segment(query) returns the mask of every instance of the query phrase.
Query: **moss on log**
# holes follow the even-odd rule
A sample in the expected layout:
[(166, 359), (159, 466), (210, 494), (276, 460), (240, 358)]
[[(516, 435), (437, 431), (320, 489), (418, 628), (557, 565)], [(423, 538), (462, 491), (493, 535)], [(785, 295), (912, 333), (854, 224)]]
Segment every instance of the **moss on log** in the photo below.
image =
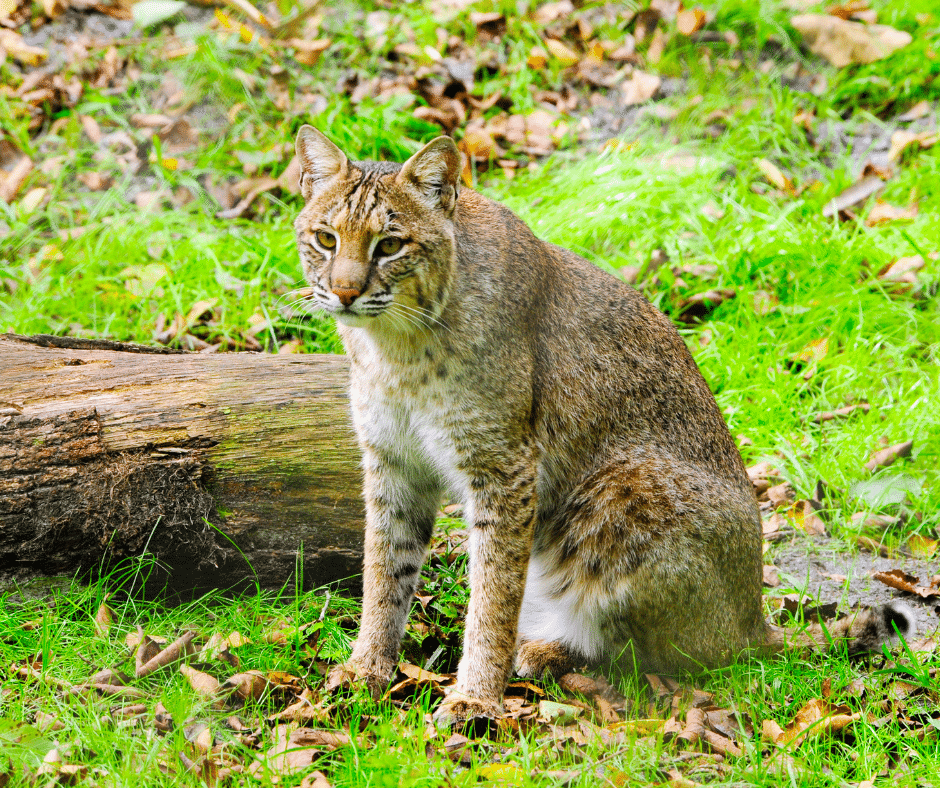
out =
[(133, 345), (42, 336), (28, 338), (0, 335), (0, 572), (12, 576), (110, 569), (131, 558), (150, 554), (166, 571), (157, 575), (176, 589), (230, 587), (249, 582), (271, 587), (290, 581), (300, 554), (305, 587), (353, 577), (360, 572), (362, 538), (359, 457), (348, 415), (346, 360), (341, 356), (183, 353)]

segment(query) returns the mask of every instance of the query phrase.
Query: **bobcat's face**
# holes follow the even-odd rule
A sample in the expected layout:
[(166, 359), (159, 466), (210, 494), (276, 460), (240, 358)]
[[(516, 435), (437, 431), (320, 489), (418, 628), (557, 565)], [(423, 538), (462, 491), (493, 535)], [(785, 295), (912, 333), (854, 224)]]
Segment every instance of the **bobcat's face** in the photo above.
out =
[(432, 326), (438, 318), (447, 297), (455, 243), (451, 218), (455, 201), (459, 157), (451, 140), (442, 137), (427, 146), (402, 167), (386, 163), (351, 163), (332, 143), (309, 127), (302, 128), (296, 145), (302, 166), (301, 188), (307, 203), (295, 222), (299, 252), (306, 280), (313, 289), (312, 301), (348, 326), (388, 331), (409, 332)]

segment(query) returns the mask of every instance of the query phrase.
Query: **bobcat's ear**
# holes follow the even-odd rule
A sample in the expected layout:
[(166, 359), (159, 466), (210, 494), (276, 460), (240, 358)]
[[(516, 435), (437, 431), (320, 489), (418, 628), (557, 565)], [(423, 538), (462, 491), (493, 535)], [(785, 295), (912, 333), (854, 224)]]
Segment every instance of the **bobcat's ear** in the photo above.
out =
[(324, 135), (310, 125), (305, 125), (300, 128), (296, 141), (296, 152), (301, 165), (300, 188), (304, 200), (309, 200), (322, 186), (329, 179), (345, 171), (348, 161), (344, 153)]
[(428, 143), (405, 163), (397, 177), (400, 182), (408, 183), (417, 189), (431, 208), (441, 208), (446, 212), (452, 212), (457, 200), (461, 167), (461, 156), (451, 137), (441, 136)]

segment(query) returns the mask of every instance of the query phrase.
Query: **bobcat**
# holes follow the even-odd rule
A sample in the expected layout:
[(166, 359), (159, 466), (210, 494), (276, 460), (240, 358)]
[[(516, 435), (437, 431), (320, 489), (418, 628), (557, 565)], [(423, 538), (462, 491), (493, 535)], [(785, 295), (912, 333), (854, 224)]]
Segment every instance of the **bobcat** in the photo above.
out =
[[(327, 679), (330, 688), (361, 680), (377, 698), (395, 673), (403, 630), (444, 491), (464, 501), (468, 527), (470, 599), (456, 685), (435, 714), (442, 725), (498, 714), (508, 677), (563, 673), (575, 664), (617, 662), (624, 669), (669, 672), (720, 666), (748, 647), (781, 648), (785, 638), (766, 624), (762, 612), (761, 524), (751, 484), (710, 390), (673, 325), (639, 293), (570, 251), (539, 240), (511, 211), (458, 184), (462, 161), (453, 140), (443, 136), (429, 143), (404, 164), (351, 161), (319, 131), (304, 125), (296, 138), (305, 206), (295, 222), (300, 257), (314, 306), (334, 315), (350, 362), (352, 413), (363, 456), (366, 515), (363, 616), (352, 656)], [(847, 640), (851, 649), (864, 650), (913, 625), (909, 610), (895, 605), (804, 632), (796, 644), (825, 646), (828, 638)]]

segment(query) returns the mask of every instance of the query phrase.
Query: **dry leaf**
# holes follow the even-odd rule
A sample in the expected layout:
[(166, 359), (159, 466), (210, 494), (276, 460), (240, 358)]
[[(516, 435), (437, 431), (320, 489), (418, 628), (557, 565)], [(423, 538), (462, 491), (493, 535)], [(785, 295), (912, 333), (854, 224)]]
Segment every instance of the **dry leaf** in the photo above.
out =
[(675, 738), (681, 740), (683, 746), (691, 745), (698, 741), (703, 735), (705, 730), (705, 712), (699, 708), (691, 708), (687, 710), (685, 725)]
[(871, 175), (852, 185), (827, 203), (823, 210), (823, 216), (827, 218), (833, 217), (863, 202), (885, 187), (884, 181), (879, 177)]
[(0, 181), (0, 199), (8, 204), (12, 203), (33, 168), (33, 163), (31, 159), (24, 156), (13, 167)]
[(43, 63), (48, 56), (47, 51), (41, 47), (29, 46), (20, 34), (8, 29), (0, 28), (0, 51), (3, 51), (15, 60), (25, 66), (36, 67)]
[(862, 711), (852, 714), (848, 706), (831, 704), (828, 700), (820, 698), (812, 700), (797, 712), (796, 719), (783, 731), (776, 724), (770, 725), (764, 723), (763, 735), (769, 738), (774, 744), (800, 746), (807, 738), (840, 732), (863, 717)]
[(919, 585), (919, 578), (909, 574), (899, 569), (894, 569), (889, 571), (873, 573), (872, 577), (890, 587), (927, 599), (940, 597), (940, 589), (935, 586), (929, 588)]
[(804, 14), (795, 16), (791, 20), (791, 24), (806, 40), (811, 51), (825, 58), (833, 65), (840, 68), (855, 63), (872, 63), (911, 43), (913, 39), (910, 34), (885, 25), (868, 25), (844, 20), (825, 14)]
[(196, 635), (195, 631), (187, 631), (161, 651), (152, 657), (145, 663), (137, 667), (135, 674), (139, 679), (167, 666), (173, 662), (185, 656), (189, 651), (192, 641)]
[(870, 405), (867, 403), (859, 403), (842, 407), (832, 411), (828, 411), (817, 414), (809, 419), (809, 421), (819, 424), (846, 417), (858, 411), (866, 413), (870, 411)]
[(180, 671), (186, 678), (193, 690), (199, 695), (204, 698), (213, 698), (217, 693), (220, 686), (220, 682), (209, 674), (197, 670), (184, 664), (180, 666)]
[(300, 788), (332, 788), (332, 785), (324, 773), (320, 771), (314, 771), (304, 777), (300, 785)]
[(555, 39), (545, 39), (545, 47), (552, 56), (558, 60), (565, 66), (571, 66), (578, 62), (579, 58), (578, 53), (574, 51), (562, 42)]
[(913, 441), (906, 441), (874, 452), (864, 466), (869, 472), (874, 472), (877, 468), (891, 466), (897, 459), (910, 457), (913, 445)]
[(933, 131), (927, 131), (916, 133), (905, 130), (898, 130), (893, 133), (890, 142), (889, 154), (890, 161), (900, 161), (905, 151), (916, 148), (927, 149), (940, 142), (940, 133)]
[(220, 693), (230, 692), (242, 700), (260, 700), (271, 684), (264, 672), (257, 670), (253, 670), (233, 675), (220, 685), (219, 689)]
[(533, 18), (536, 23), (543, 26), (568, 16), (572, 14), (575, 10), (574, 6), (570, 0), (559, 0), (556, 2), (551, 2), (545, 3), (538, 7), (534, 13)]
[(537, 46), (533, 46), (530, 51), (527, 60), (527, 64), (531, 69), (540, 70), (546, 68), (548, 60), (548, 53), (544, 48)]
[(779, 575), (779, 571), (777, 567), (772, 565), (763, 565), (763, 576), (762, 580), (764, 586), (772, 588), (780, 585)]
[(657, 27), (653, 32), (652, 39), (647, 49), (646, 56), (646, 62), (649, 64), (657, 64), (662, 58), (666, 44), (666, 37), (661, 27)]
[(701, 29), (705, 24), (707, 20), (707, 16), (705, 10), (697, 6), (696, 7), (679, 11), (676, 17), (677, 30), (684, 35), (689, 36)]
[(276, 744), (262, 755), (249, 768), (249, 773), (259, 778), (266, 773), (281, 778), (294, 774), (310, 766), (326, 752), (330, 752), (350, 742), (349, 736), (344, 733), (302, 728), (295, 730), (288, 735), (288, 725), (279, 725), (275, 730)]
[(452, 674), (447, 675), (443, 674), (438, 674), (424, 670), (418, 666), (404, 662), (399, 665), (399, 671), (419, 683), (433, 682), (441, 684), (447, 684), (452, 683), (456, 677)]
[(866, 226), (871, 227), (896, 221), (903, 220), (913, 220), (918, 214), (919, 210), (917, 204), (912, 204), (907, 207), (895, 206), (881, 200), (877, 200), (875, 204), (869, 212), (865, 220)]
[(924, 117), (930, 113), (931, 109), (930, 102), (923, 100), (918, 102), (905, 112), (897, 117), (898, 122), (910, 122)]
[(716, 288), (694, 294), (681, 300), (678, 306), (678, 318), (686, 322), (696, 321), (704, 317), (721, 304), (736, 297), (736, 290), (729, 288)]
[(718, 753), (723, 756), (739, 757), (743, 755), (743, 751), (728, 738), (710, 730), (704, 730), (702, 733), (702, 739), (710, 748), (714, 752)]
[(887, 558), (893, 557), (894, 553), (889, 547), (878, 541), (867, 536), (861, 535), (855, 536), (855, 541), (858, 547), (879, 556)]
[(760, 158), (754, 158), (754, 163), (765, 177), (772, 185), (788, 194), (793, 195), (796, 193), (791, 180), (784, 175), (773, 163), (766, 159)]
[(94, 621), (96, 633), (100, 636), (105, 637), (107, 636), (114, 618), (113, 612), (107, 604), (107, 600), (109, 593), (102, 602), (97, 611)]
[(785, 513), (788, 519), (797, 527), (810, 535), (827, 536), (825, 524), (822, 519), (818, 516), (816, 506), (811, 500), (801, 500), (796, 502)]
[(299, 38), (291, 38), (283, 42), (295, 50), (294, 57), (301, 65), (312, 66), (316, 65), (322, 54), (332, 43), (332, 39), (323, 39), (307, 40)]
[(662, 84), (662, 79), (656, 75), (634, 70), (629, 79), (622, 84), (622, 101), (625, 106), (631, 106), (645, 102), (653, 98), (659, 90)]
[(919, 254), (900, 258), (878, 273), (877, 278), (883, 282), (890, 283), (902, 283), (913, 284), (917, 282), (917, 277), (916, 272), (923, 268), (925, 264), (924, 258)]
[(794, 500), (794, 491), (788, 482), (784, 482), (768, 488), (766, 494), (767, 499), (771, 504), (773, 508), (777, 509), (787, 505)]
[(829, 341), (828, 337), (821, 337), (811, 341), (802, 349), (791, 357), (791, 361), (800, 362), (807, 365), (817, 363), (827, 356), (829, 348)]

